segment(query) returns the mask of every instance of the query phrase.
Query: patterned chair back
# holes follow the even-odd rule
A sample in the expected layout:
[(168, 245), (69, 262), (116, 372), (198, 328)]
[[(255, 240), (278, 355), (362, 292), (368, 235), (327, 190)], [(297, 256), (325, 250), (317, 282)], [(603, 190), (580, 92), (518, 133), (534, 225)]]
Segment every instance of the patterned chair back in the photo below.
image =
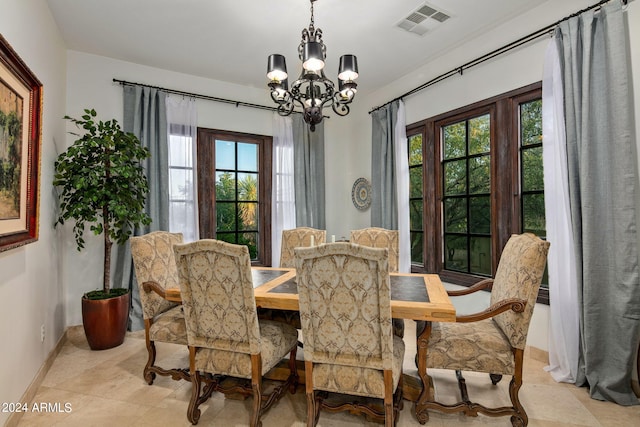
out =
[(176, 246), (175, 250), (179, 281), (185, 316), (188, 342), (190, 346), (203, 347), (219, 350), (250, 354), (260, 354), (260, 333), (257, 316), (252, 280), (250, 256), (246, 246), (233, 244), (211, 239), (204, 239), (190, 243)]
[(389, 275), (387, 250), (367, 247), (346, 243), (334, 243), (307, 248), (295, 248), (301, 323), (304, 337), (304, 359), (316, 363), (327, 363), (375, 369), (391, 369), (393, 358), (393, 341), (392, 337)]
[(494, 280), (490, 300), (492, 304), (507, 298), (519, 298), (527, 301), (524, 312), (520, 313), (509, 311), (497, 315), (494, 320), (505, 334), (513, 347), (521, 349), (525, 348), (529, 326), (545, 267), (550, 242), (545, 241), (530, 233), (519, 235), (512, 235), (508, 241), (502, 253)]
[(287, 230), (282, 230), (282, 236), (280, 266), (282, 268), (295, 268), (294, 248), (299, 247), (307, 247), (312, 246), (311, 239), (313, 235), (314, 241), (314, 245), (319, 245), (325, 243), (326, 239), (326, 230), (322, 230), (306, 227), (296, 227), (298, 228)]
[(181, 233), (172, 233), (164, 231), (156, 231), (140, 236), (135, 236), (130, 238), (131, 251), (143, 312), (143, 319), (151, 319), (177, 305), (166, 300), (153, 291), (145, 292), (141, 285), (145, 282), (155, 282), (164, 289), (178, 287), (178, 279), (173, 246), (183, 242), (183, 237)]
[(369, 247), (380, 248), (387, 248), (389, 252), (389, 272), (398, 272), (399, 258), (399, 234), (398, 230), (389, 230), (377, 227), (371, 227), (363, 229), (357, 230), (352, 230), (350, 236), (350, 242)]

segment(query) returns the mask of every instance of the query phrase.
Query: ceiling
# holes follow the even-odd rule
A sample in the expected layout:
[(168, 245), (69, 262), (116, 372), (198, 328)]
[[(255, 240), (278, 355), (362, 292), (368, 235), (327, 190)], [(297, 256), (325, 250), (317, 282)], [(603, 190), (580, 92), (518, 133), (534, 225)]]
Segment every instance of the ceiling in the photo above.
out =
[[(280, 53), (286, 55), (289, 74), (297, 76), (301, 67), (296, 53), (302, 30), (308, 26), (310, 18), (310, 0), (47, 0), (68, 49), (256, 88), (266, 88), (266, 64), (269, 53)], [(359, 92), (370, 92), (402, 76), (501, 23), (541, 4), (547, 0), (356, 0), (318, 0), (314, 3), (315, 25), (323, 30), (323, 39), (327, 48), (326, 75), (335, 81), (340, 54), (351, 53), (357, 55), (360, 74), (358, 81)], [(442, 23), (429, 18), (421, 23), (428, 31), (422, 36), (400, 29), (397, 25), (425, 3), (451, 17)]]

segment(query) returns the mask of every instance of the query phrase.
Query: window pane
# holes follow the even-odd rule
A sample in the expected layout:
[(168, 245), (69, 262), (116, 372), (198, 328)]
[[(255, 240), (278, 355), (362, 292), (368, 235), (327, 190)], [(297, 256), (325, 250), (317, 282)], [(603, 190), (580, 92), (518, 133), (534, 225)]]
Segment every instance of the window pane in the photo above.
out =
[(465, 272), (468, 272), (467, 251), (467, 238), (464, 236), (457, 236), (445, 235), (445, 244), (444, 261), (445, 269), (449, 270)]
[(491, 275), (491, 239), (488, 237), (471, 237), (470, 241), (471, 245), (471, 268), (470, 272), (476, 274), (487, 275)]
[(194, 241), (198, 238), (193, 231), (194, 229), (195, 216), (194, 211), (194, 204), (191, 200), (190, 202), (170, 202), (169, 206), (170, 212), (170, 222), (169, 231), (174, 232), (179, 232), (183, 233), (184, 241), (187, 242)]
[(421, 167), (414, 167), (409, 169), (410, 185), (410, 193), (409, 198), (422, 197), (422, 186), (423, 182), (422, 179), (423, 175)]
[(234, 233), (228, 233), (218, 232), (216, 236), (216, 239), (224, 241), (230, 243), (237, 243), (236, 234)]
[(410, 230), (422, 230), (423, 228), (422, 220), (423, 210), (423, 202), (420, 198), (420, 200), (410, 200)]
[(539, 99), (534, 101), (528, 102), (520, 105), (520, 116), (521, 138), (521, 145), (524, 146), (532, 144), (541, 143), (542, 141), (542, 100)]
[(414, 263), (423, 264), (423, 233), (411, 232), (411, 261)]
[(422, 152), (422, 137), (421, 133), (416, 135), (408, 136), (409, 142), (409, 166), (417, 165), (421, 165), (423, 161)]
[(239, 214), (238, 223), (238, 230), (245, 230), (258, 231), (258, 203), (238, 203), (238, 216)]
[(258, 233), (239, 233), (239, 239), (238, 244), (246, 245), (249, 250), (250, 258), (253, 260), (257, 259), (259, 255), (257, 245)]
[(469, 159), (469, 194), (488, 193), (491, 191), (490, 180), (490, 156), (482, 156)]
[(451, 195), (457, 195), (466, 194), (467, 185), (466, 182), (466, 160), (459, 160), (444, 163), (444, 193), (446, 196)]
[(482, 197), (473, 197), (469, 199), (470, 209), (470, 214), (469, 223), (470, 233), (479, 234), (490, 234), (491, 230), (491, 222), (490, 196), (484, 196)]
[(527, 191), (544, 190), (543, 169), (542, 147), (533, 147), (522, 150), (522, 190)]
[(231, 202), (216, 202), (216, 219), (217, 231), (236, 231), (236, 207), (235, 203)]
[(531, 232), (539, 236), (546, 236), (545, 210), (544, 201), (544, 194), (525, 194), (522, 196), (523, 202), (523, 227), (525, 232)]
[(238, 200), (251, 201), (258, 201), (258, 174), (246, 173), (238, 173)]
[(236, 190), (235, 173), (227, 172), (216, 172), (216, 200), (235, 200)]
[(443, 127), (443, 143), (444, 159), (456, 158), (465, 156), (466, 152), (466, 121)]
[(235, 169), (236, 162), (235, 161), (235, 142), (219, 140), (216, 140), (215, 145), (216, 143), (215, 157), (216, 169), (227, 169), (231, 170)]
[(192, 167), (192, 138), (178, 135), (170, 135), (169, 142), (169, 165), (176, 167)]
[(192, 189), (192, 185), (190, 185), (190, 181), (192, 173), (192, 169), (172, 169), (169, 170), (170, 176), (169, 182), (170, 186), (170, 190), (169, 198), (172, 200), (184, 200), (186, 199), (193, 200)]
[(444, 201), (444, 222), (445, 232), (452, 232), (467, 233), (467, 198), (451, 198)]
[(247, 171), (258, 171), (258, 144), (242, 143), (238, 143), (238, 170)]
[(485, 153), (490, 152), (490, 115), (485, 115), (469, 120), (469, 155)]

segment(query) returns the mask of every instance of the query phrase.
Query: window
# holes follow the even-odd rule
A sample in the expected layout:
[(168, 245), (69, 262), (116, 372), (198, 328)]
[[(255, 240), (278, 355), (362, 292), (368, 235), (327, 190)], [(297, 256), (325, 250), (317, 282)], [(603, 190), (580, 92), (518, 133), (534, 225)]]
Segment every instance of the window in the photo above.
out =
[(194, 174), (193, 165), (193, 139), (186, 126), (170, 125), (169, 142), (169, 216), (170, 220), (169, 231), (183, 233), (184, 241), (188, 242), (197, 240), (194, 224), (196, 220), (193, 181)]
[[(469, 285), (495, 274), (502, 249), (512, 233), (532, 232), (544, 238), (546, 234), (545, 225), (542, 144), (541, 84), (537, 83), (484, 101), (407, 126), (407, 136), (409, 147), (411, 244), (413, 270), (440, 274), (443, 280), (456, 284)], [(548, 282), (545, 275), (538, 302), (548, 302)]]
[(270, 244), (271, 240), (270, 225), (271, 205), (270, 201), (271, 183), (271, 137), (205, 129), (198, 129), (198, 189), (201, 238), (214, 238), (236, 244), (247, 245), (253, 264), (270, 265), (271, 261)]
[(444, 269), (454, 271), (484, 275), (491, 275), (491, 200), (490, 166), (491, 162), (490, 113), (478, 116), (441, 127), (443, 156), (442, 164), (442, 195), (443, 205), (442, 209), (444, 244)]

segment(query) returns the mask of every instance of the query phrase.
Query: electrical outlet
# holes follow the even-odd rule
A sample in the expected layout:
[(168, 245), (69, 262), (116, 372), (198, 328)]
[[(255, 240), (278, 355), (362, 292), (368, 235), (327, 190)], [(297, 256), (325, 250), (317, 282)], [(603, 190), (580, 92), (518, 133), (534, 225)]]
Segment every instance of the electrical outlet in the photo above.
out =
[(41, 326), (40, 332), (40, 336), (41, 342), (44, 342), (45, 338), (45, 326), (43, 323)]

